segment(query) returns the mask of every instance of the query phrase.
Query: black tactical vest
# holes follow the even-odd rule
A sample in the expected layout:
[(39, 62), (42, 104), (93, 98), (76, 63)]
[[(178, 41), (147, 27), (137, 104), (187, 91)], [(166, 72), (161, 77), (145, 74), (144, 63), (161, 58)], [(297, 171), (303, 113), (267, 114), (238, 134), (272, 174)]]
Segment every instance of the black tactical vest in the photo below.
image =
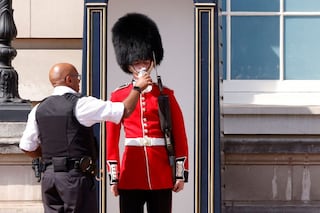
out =
[(68, 93), (61, 96), (51, 96), (47, 98), (42, 102), (39, 105), (36, 112), (36, 120), (38, 124), (40, 138), (41, 142), (42, 156), (43, 160), (49, 160), (53, 157), (59, 157), (80, 158), (84, 156), (89, 156), (96, 160), (97, 150), (97, 145), (94, 139), (93, 128), (84, 126), (79, 123), (74, 114), (74, 110), (76, 103), (80, 97), (80, 94), (74, 94)]

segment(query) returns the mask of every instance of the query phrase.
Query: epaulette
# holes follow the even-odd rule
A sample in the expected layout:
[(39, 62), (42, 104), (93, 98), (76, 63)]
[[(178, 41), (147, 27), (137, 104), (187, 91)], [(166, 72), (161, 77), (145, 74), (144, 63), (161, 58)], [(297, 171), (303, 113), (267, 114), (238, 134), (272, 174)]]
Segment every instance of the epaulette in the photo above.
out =
[(128, 83), (124, 84), (115, 89), (114, 91), (117, 91), (125, 88), (129, 86), (131, 83)]

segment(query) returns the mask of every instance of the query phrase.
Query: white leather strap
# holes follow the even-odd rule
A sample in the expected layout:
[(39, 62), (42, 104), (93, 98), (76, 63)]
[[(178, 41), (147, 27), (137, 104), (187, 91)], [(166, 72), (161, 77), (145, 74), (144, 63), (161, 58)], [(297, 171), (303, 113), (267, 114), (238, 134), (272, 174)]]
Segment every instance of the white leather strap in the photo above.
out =
[(165, 144), (165, 142), (163, 138), (153, 138), (145, 137), (143, 138), (125, 138), (125, 145), (128, 146), (164, 146)]

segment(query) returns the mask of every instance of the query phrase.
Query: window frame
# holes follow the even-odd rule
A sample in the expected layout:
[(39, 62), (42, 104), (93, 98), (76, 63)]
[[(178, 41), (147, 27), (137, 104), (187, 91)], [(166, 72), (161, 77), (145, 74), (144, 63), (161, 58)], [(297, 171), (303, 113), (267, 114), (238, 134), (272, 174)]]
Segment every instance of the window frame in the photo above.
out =
[[(222, 41), (225, 46), (226, 44), (226, 57), (223, 64), (226, 66), (226, 77), (222, 80), (223, 100), (225, 104), (256, 104), (279, 105), (320, 105), (320, 80), (284, 80), (284, 20), (286, 16), (320, 16), (320, 12), (288, 12), (284, 11), (284, 0), (279, 0), (280, 2), (279, 12), (255, 12), (231, 11), (230, 0), (226, 0), (226, 11), (222, 11), (221, 15), (226, 18), (226, 27), (225, 31), (226, 33), (226, 41)], [(231, 77), (231, 44), (230, 46), (231, 38), (231, 16), (278, 16), (280, 24), (279, 37), (279, 80), (232, 80)]]

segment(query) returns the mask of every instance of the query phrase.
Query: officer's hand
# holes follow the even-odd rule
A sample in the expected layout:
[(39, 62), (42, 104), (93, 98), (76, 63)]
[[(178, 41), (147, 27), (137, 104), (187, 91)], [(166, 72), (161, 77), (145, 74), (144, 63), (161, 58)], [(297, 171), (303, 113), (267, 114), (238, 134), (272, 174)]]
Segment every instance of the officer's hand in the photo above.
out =
[(119, 194), (117, 186), (117, 184), (113, 185), (111, 185), (111, 190), (110, 188), (111, 193), (115, 196), (118, 196)]
[(178, 192), (184, 189), (184, 181), (180, 179), (176, 180), (176, 182), (174, 186), (172, 191), (177, 192)]

